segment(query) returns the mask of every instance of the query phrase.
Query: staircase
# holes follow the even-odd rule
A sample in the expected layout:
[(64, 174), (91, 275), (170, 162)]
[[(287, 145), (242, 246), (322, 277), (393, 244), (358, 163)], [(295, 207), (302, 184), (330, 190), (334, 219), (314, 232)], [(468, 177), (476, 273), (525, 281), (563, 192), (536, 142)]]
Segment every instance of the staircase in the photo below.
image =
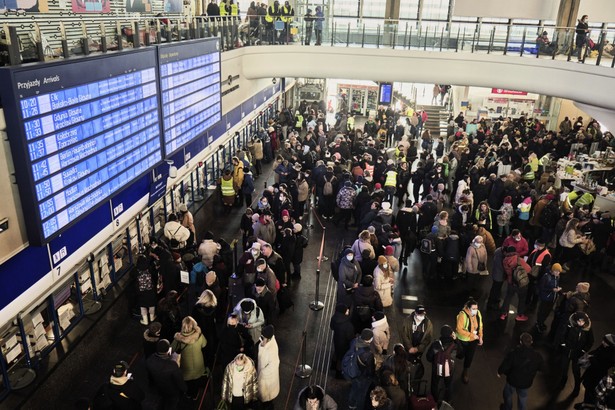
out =
[(450, 112), (444, 106), (436, 105), (419, 105), (418, 109), (424, 109), (427, 113), (428, 117), (427, 121), (424, 125), (425, 128), (430, 130), (432, 136), (435, 137), (442, 136), (446, 136), (447, 122)]

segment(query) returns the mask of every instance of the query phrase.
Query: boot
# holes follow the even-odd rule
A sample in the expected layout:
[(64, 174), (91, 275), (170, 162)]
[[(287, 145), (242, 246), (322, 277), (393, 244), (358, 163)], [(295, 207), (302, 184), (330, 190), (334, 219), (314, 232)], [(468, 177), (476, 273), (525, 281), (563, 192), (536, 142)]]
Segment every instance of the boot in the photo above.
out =
[(148, 309), (143, 307), (141, 307), (141, 316), (142, 318), (140, 322), (143, 325), (147, 325), (149, 324), (148, 313)]
[(464, 368), (462, 375), (462, 379), (464, 384), (468, 384), (469, 382), (469, 378), (468, 369)]

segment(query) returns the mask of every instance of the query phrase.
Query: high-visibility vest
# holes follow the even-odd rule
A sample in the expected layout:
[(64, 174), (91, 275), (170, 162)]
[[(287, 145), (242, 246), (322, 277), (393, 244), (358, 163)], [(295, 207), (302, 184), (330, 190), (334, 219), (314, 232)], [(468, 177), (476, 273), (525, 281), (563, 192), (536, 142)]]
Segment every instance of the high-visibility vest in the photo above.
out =
[(348, 117), (347, 122), (347, 130), (350, 131), (354, 130), (354, 127), (355, 121), (354, 117)]
[(295, 128), (302, 128), (304, 119), (303, 120), (303, 116), (300, 114), (296, 116), (296, 119)]
[(220, 16), (224, 16), (228, 15), (227, 8), (226, 10), (227, 4), (225, 1), (221, 1), (219, 7), (220, 12)]
[(397, 172), (393, 170), (391, 170), (386, 173), (385, 187), (394, 187), (396, 186), (397, 178)]
[(282, 15), (281, 19), (285, 22), (291, 22), (293, 18), (294, 11), (291, 5), (290, 7), (283, 6), (282, 9)]
[(233, 187), (233, 178), (226, 180), (223, 178), (221, 178), (221, 187), (222, 195), (225, 196), (233, 196), (235, 195), (235, 191)]
[(239, 12), (238, 5), (234, 3), (232, 4), (231, 5), (231, 15), (233, 16), (237, 16)]
[(265, 17), (266, 22), (272, 23), (274, 20), (274, 18), (279, 16), (279, 7), (278, 9), (274, 9), (274, 5), (272, 5), (267, 8), (267, 13)]

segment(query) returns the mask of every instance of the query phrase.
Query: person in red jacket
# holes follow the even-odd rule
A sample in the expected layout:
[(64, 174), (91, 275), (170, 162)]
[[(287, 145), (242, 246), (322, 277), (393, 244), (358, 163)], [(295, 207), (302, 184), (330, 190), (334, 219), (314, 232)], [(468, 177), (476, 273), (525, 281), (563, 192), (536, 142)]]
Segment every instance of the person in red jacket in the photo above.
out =
[(510, 236), (506, 237), (502, 245), (502, 248), (505, 249), (510, 246), (514, 247), (518, 256), (522, 258), (528, 254), (528, 243), (526, 239), (522, 235), (519, 229), (513, 229)]
[(503, 264), (505, 276), (505, 280), (507, 283), (507, 290), (505, 298), (501, 308), (501, 312), (500, 319), (504, 321), (507, 317), (511, 300), (515, 293), (518, 295), (517, 311), (516, 321), (527, 321), (529, 317), (525, 316), (527, 289), (527, 283), (523, 286), (514, 280), (513, 273), (518, 265), (522, 266), (528, 276), (531, 269), (530, 267), (517, 252), (514, 246), (508, 246), (505, 250)]

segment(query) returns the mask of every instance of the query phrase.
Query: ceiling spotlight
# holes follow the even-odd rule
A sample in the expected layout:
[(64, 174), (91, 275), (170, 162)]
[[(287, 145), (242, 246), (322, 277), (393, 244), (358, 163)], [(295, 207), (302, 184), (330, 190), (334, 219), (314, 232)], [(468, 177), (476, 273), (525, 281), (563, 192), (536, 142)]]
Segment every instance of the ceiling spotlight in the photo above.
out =
[(277, 83), (277, 79), (275, 78), (276, 77), (272, 78), (272, 83), (275, 85)]

